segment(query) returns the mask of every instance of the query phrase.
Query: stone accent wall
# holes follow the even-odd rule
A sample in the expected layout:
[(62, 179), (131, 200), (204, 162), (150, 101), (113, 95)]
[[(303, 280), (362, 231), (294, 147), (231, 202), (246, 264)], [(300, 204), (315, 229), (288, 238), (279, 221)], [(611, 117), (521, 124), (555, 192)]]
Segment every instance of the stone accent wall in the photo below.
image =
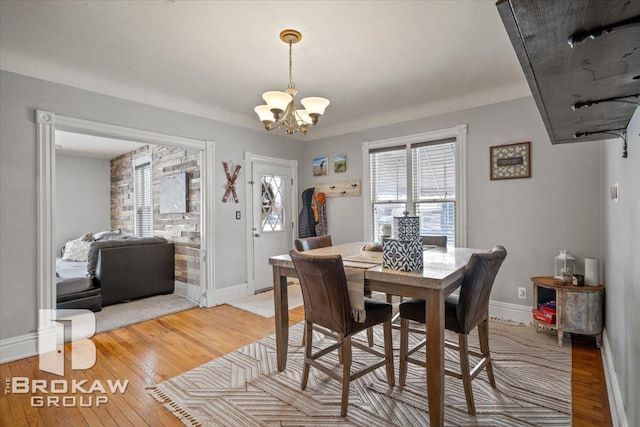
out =
[[(186, 250), (187, 246), (199, 248), (201, 227), (200, 216), (201, 209), (200, 178), (200, 151), (170, 147), (163, 147), (146, 145), (134, 151), (122, 155), (111, 160), (111, 229), (119, 229), (123, 232), (133, 234), (134, 230), (133, 160), (151, 155), (153, 203), (153, 220), (154, 236), (163, 237), (176, 245), (176, 280), (187, 283), (187, 261)], [(159, 214), (159, 181), (161, 176), (187, 172), (187, 213)]]

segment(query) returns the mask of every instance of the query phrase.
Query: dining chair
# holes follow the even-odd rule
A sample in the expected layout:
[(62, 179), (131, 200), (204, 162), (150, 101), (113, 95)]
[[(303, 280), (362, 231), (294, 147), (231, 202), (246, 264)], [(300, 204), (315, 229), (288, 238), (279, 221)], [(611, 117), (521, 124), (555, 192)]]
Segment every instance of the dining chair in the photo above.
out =
[[(355, 322), (351, 316), (351, 308), (343, 262), (341, 255), (321, 256), (308, 255), (296, 250), (290, 250), (290, 256), (301, 284), (305, 314), (305, 353), (301, 389), (306, 390), (311, 365), (342, 384), (341, 416), (346, 417), (348, 403), (350, 382), (355, 379), (385, 365), (387, 381), (390, 387), (395, 386), (391, 328), (392, 306), (387, 303), (365, 298), (364, 303), (366, 314), (364, 323)], [(383, 323), (384, 341), (384, 354), (352, 339), (352, 335)], [(336, 343), (313, 353), (313, 325), (319, 325), (335, 333)], [(383, 359), (351, 374), (352, 355), (352, 345)], [(342, 376), (318, 359), (337, 349), (342, 351)]]
[[(446, 234), (441, 236), (421, 236), (422, 241), (424, 245), (442, 247), (447, 247), (447, 238)], [(400, 327), (397, 322), (400, 315), (398, 311), (393, 317), (392, 322), (394, 329), (399, 329)], [(393, 295), (387, 293), (387, 302), (391, 303), (393, 300)], [(400, 297), (400, 302), (403, 302), (403, 297)]]
[(424, 245), (442, 247), (446, 247), (447, 245), (447, 237), (448, 236), (445, 235), (441, 236), (421, 236), (422, 241)]
[[(445, 299), (445, 328), (458, 334), (458, 344), (445, 341), (445, 346), (451, 348), (458, 349), (460, 360), (460, 373), (445, 368), (445, 373), (463, 380), (466, 401), (469, 414), (476, 415), (471, 382), (485, 367), (491, 387), (496, 388), (491, 361), (489, 345), (488, 324), (489, 316), (488, 309), (491, 290), (498, 271), (507, 254), (506, 249), (502, 246), (496, 245), (490, 252), (472, 254), (467, 264), (462, 280), (459, 296), (451, 295)], [(426, 344), (424, 339), (412, 349), (408, 349), (409, 327), (409, 320), (425, 324), (426, 316), (425, 301), (418, 299), (410, 299), (400, 304), (401, 330), (400, 355), (400, 368), (399, 381), (402, 386), (406, 382), (408, 362), (413, 363), (426, 367), (426, 362), (410, 356)], [(469, 350), (468, 343), (468, 334), (478, 326), (480, 352)], [(480, 358), (479, 362), (470, 370), (469, 355)]]
[(311, 237), (296, 239), (294, 243), (295, 247), (298, 251), (305, 251), (318, 248), (328, 247), (333, 245), (331, 235), (324, 236)]
[[(331, 234), (325, 236), (320, 236), (296, 239), (294, 243), (296, 250), (300, 251), (300, 252), (308, 250), (333, 246)], [(367, 330), (367, 337), (370, 348), (374, 345), (373, 330)], [(365, 291), (365, 296), (370, 297), (372, 293)], [(305, 335), (303, 335), (303, 346), (304, 344)], [(322, 332), (320, 329), (316, 328), (316, 330)]]

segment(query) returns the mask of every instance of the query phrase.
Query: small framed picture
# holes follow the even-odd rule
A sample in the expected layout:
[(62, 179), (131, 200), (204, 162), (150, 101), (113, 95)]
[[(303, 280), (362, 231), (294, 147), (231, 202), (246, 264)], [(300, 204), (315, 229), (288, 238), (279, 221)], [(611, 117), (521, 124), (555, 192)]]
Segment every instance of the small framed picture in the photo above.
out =
[(531, 174), (530, 142), (521, 142), (490, 147), (490, 180), (522, 178), (529, 178)]
[(339, 173), (346, 172), (347, 170), (347, 162), (346, 155), (342, 154), (343, 155), (336, 155), (334, 158), (334, 171), (335, 173)]
[(324, 176), (328, 175), (328, 157), (319, 157), (313, 159), (313, 176)]

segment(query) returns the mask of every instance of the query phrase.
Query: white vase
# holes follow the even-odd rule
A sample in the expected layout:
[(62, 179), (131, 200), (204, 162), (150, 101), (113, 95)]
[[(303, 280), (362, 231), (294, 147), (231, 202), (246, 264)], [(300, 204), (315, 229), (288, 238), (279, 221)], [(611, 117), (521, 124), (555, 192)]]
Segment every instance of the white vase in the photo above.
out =
[(594, 286), (599, 285), (599, 272), (598, 259), (594, 258), (585, 258), (585, 275), (584, 279), (585, 285)]

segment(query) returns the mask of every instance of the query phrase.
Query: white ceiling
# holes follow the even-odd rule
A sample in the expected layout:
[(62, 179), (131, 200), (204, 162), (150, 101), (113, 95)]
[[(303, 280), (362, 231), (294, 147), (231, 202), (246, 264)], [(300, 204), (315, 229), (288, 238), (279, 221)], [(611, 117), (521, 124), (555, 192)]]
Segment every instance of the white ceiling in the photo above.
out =
[(301, 31), (304, 39), (293, 47), (293, 77), (300, 97), (323, 96), (332, 102), (317, 126), (304, 139), (311, 140), (531, 95), (493, 0), (459, 1), (53, 1), (0, 1), (0, 67), (4, 70), (255, 129), (263, 129), (252, 108), (262, 103), (261, 94), (268, 90), (284, 90), (288, 83), (288, 47), (278, 39), (281, 29), (292, 28)]

